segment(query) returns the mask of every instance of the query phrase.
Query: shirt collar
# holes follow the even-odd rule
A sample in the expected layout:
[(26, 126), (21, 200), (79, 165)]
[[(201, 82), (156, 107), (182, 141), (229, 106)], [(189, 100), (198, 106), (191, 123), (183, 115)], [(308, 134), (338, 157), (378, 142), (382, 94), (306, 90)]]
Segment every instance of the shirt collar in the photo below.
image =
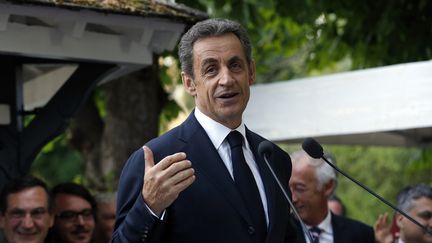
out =
[[(216, 149), (218, 150), (228, 134), (233, 130), (215, 121), (203, 113), (197, 108), (199, 107), (195, 107), (194, 114), (197, 120), (204, 129)], [(243, 138), (246, 138), (245, 133), (246, 135), (246, 130), (243, 121), (242, 122), (239, 127), (233, 129), (238, 131), (242, 134)]]
[(319, 225), (319, 229), (320, 228), (325, 232), (332, 234), (333, 232), (331, 222), (331, 214), (329, 210), (326, 217)]
[[(329, 210), (327, 214), (327, 215), (323, 221), (316, 226), (321, 229), (324, 232), (332, 234), (333, 232), (333, 230), (331, 224), (331, 214)], [(308, 226), (309, 230), (312, 226), (309, 226), (308, 224)]]

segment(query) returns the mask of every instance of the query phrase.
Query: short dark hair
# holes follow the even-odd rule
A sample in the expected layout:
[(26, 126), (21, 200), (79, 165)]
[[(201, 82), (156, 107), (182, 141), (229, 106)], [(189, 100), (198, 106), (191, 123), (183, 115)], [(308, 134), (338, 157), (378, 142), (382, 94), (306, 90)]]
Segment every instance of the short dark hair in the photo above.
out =
[(196, 41), (203, 38), (224, 35), (222, 34), (232, 33), (236, 35), (243, 47), (248, 64), (252, 63), (252, 48), (250, 40), (248, 36), (247, 32), (243, 26), (237, 22), (231, 20), (225, 19), (220, 19), (217, 18), (213, 19), (208, 19), (197, 23), (188, 30), (182, 37), (179, 45), (178, 52), (179, 57), (181, 64), (181, 70), (192, 77), (194, 77), (193, 68), (193, 46)]
[(65, 194), (77, 196), (89, 202), (92, 208), (93, 212), (93, 216), (95, 217), (97, 208), (97, 204), (94, 198), (90, 192), (87, 188), (79, 184), (71, 182), (67, 182), (65, 183), (61, 183), (52, 188), (51, 192), (53, 196), (54, 200), (58, 194)]
[(0, 194), (0, 211), (3, 215), (6, 212), (8, 205), (7, 199), (10, 194), (17, 193), (29, 188), (38, 187), (43, 188), (46, 193), (47, 197), (48, 205), (48, 212), (52, 212), (53, 202), (51, 194), (45, 182), (38, 178), (34, 176), (30, 175), (26, 175), (15, 178), (6, 183), (2, 190)]
[(425, 197), (429, 199), (432, 199), (432, 187), (425, 184), (418, 184), (416, 185), (411, 185), (404, 188), (399, 192), (397, 196), (397, 200), (398, 208), (404, 211), (409, 211), (414, 205), (414, 201), (423, 197)]

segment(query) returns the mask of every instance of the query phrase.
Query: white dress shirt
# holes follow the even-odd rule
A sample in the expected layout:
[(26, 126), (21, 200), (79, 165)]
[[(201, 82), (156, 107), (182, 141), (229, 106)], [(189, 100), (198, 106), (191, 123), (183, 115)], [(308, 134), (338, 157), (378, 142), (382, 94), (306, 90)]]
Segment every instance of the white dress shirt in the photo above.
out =
[[(323, 221), (319, 224), (316, 226), (321, 229), (321, 234), (320, 232), (319, 241), (321, 243), (334, 243), (333, 230), (331, 223), (331, 214), (329, 210), (327, 214), (327, 215)], [(306, 242), (309, 243), (310, 243), (309, 239), (307, 235), (305, 235)], [(309, 230), (312, 226), (306, 225), (306, 226)]]
[[(220, 156), (232, 178), (233, 178), (233, 168), (231, 158), (231, 151), (230, 146), (227, 140), (225, 138), (233, 130), (213, 120), (207, 116), (203, 113), (196, 107), (194, 114), (197, 120), (204, 129)], [(250, 168), (256, 182), (260, 195), (265, 214), (267, 227), (269, 223), (267, 203), (267, 199), (265, 193), (264, 187), (259, 171), (249, 144), (246, 138), (246, 129), (243, 121), (240, 126), (234, 129), (241, 133), (244, 139), (244, 142), (242, 147), (246, 162)]]

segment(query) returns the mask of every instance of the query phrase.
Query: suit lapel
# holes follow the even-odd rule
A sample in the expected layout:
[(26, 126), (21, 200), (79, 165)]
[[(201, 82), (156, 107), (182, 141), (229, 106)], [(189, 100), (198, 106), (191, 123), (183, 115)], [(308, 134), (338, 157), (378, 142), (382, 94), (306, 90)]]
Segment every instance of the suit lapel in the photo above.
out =
[(331, 222), (333, 230), (333, 233), (334, 243), (342, 243), (346, 242), (345, 237), (344, 230), (343, 232), (344, 225), (342, 221), (340, 219), (339, 221), (339, 216), (335, 215), (332, 212), (331, 217)]
[(225, 165), (214, 147), (205, 131), (196, 119), (192, 112), (188, 119), (181, 126), (179, 138), (187, 143), (184, 148), (188, 158), (192, 162), (192, 166), (198, 171), (206, 176), (220, 192), (230, 203), (249, 224), (253, 223), (244, 205), (243, 201), (235, 187), (234, 183)]
[(305, 236), (300, 223), (298, 220), (295, 220), (296, 230), (297, 230), (296, 234), (297, 236), (295, 242), (296, 243), (306, 243), (306, 241)]

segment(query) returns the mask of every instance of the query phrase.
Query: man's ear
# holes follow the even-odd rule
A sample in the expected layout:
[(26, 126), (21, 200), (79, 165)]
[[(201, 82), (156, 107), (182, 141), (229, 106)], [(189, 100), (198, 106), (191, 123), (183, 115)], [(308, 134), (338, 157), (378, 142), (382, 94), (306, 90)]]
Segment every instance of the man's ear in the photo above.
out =
[(251, 85), (255, 82), (256, 78), (256, 67), (255, 62), (256, 61), (252, 60), (249, 66), (250, 72), (249, 81), (249, 85)]
[(329, 182), (325, 184), (323, 189), (324, 189), (325, 194), (328, 199), (334, 191), (336, 184), (337, 183), (333, 180), (330, 180)]
[(404, 215), (403, 217), (400, 213), (396, 213), (395, 218), (396, 223), (399, 228), (401, 227), (401, 220), (402, 222)]
[(182, 81), (183, 85), (185, 89), (191, 96), (195, 97), (196, 95), (196, 88), (195, 83), (192, 77), (184, 72), (181, 73)]

